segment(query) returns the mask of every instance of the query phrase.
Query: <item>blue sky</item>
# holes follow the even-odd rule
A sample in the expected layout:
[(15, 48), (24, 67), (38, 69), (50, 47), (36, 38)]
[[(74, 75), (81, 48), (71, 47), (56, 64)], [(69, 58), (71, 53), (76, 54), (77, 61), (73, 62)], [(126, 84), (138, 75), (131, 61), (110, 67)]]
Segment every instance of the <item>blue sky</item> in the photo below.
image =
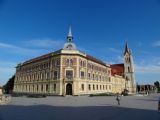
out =
[(132, 50), (134, 57), (136, 79), (139, 84), (152, 83), (155, 81), (160, 80), (160, 0), (13, 0), (0, 0), (0, 85), (5, 84), (8, 79), (15, 73), (15, 66), (19, 63), (34, 57), (62, 48), (65, 42), (69, 27), (71, 24), (75, 43), (79, 49), (110, 64), (115, 63), (122, 63), (125, 41), (128, 41), (129, 46)]

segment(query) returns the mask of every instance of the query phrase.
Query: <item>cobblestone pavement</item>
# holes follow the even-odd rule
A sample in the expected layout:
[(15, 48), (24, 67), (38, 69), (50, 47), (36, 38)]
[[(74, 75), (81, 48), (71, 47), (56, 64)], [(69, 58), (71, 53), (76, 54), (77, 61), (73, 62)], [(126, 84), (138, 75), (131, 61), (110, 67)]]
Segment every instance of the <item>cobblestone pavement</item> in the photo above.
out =
[(94, 97), (80, 96), (72, 97), (74, 96), (58, 97), (36, 98), (17, 97), (13, 97), (11, 98), (11, 102), (7, 105), (1, 105), (0, 108), (0, 120), (129, 120), (160, 120), (160, 114), (157, 110), (158, 104), (158, 98), (160, 94), (151, 94), (153, 95), (145, 96), (125, 96), (121, 97), (121, 104), (119, 107), (117, 104), (116, 97)]

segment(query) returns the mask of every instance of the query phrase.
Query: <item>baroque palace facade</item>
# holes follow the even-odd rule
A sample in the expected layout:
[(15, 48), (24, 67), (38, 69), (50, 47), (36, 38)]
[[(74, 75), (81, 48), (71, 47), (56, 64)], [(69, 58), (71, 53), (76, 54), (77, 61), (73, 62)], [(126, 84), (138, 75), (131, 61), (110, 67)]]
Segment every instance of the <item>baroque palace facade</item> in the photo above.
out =
[(128, 47), (128, 44), (126, 43), (124, 55), (124, 64), (115, 64), (111, 65), (107, 64), (102, 61), (80, 51), (76, 49), (76, 45), (73, 42), (73, 37), (70, 29), (67, 37), (67, 41), (64, 45), (64, 48), (54, 52), (49, 53), (45, 55), (29, 60), (17, 65), (13, 93), (34, 94), (58, 95), (83, 95), (87, 94), (106, 93), (120, 93), (126, 89), (128, 90), (130, 94), (134, 94), (136, 92), (136, 88), (134, 74), (134, 68), (132, 55), (131, 51)]

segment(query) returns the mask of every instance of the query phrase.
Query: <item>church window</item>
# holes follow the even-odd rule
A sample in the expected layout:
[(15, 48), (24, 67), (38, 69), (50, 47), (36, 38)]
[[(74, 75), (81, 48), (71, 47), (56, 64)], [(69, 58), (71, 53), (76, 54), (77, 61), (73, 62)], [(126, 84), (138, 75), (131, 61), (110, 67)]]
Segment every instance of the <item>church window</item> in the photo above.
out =
[(130, 72), (130, 68), (128, 66), (128, 72)]

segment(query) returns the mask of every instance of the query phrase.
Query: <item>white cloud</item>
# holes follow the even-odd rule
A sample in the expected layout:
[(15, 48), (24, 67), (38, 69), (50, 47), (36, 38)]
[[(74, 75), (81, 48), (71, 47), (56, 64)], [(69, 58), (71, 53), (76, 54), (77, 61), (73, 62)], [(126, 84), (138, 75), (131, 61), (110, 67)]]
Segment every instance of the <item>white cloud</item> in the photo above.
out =
[(149, 74), (154, 74), (152, 73), (160, 74), (160, 66), (152, 65), (153, 64), (150, 64), (146, 65), (135, 65), (135, 69), (136, 73), (140, 73)]
[(160, 47), (160, 41), (157, 41), (153, 43), (153, 46)]
[(2, 43), (0, 43), (0, 50), (2, 50), (4, 52), (10, 53), (14, 53), (24, 55), (32, 55), (30, 56), (38, 54), (39, 55), (40, 54), (44, 54), (42, 53), (48, 52), (48, 50), (40, 49), (33, 49), (21, 47), (10, 44)]
[(28, 41), (26, 41), (27, 44), (31, 46), (43, 48), (59, 48), (63, 46), (64, 42), (63, 40), (54, 40), (50, 39), (46, 38), (48, 39), (36, 39)]
[(112, 47), (108, 48), (109, 51), (117, 53), (120, 53), (123, 52), (115, 48), (110, 48)]

